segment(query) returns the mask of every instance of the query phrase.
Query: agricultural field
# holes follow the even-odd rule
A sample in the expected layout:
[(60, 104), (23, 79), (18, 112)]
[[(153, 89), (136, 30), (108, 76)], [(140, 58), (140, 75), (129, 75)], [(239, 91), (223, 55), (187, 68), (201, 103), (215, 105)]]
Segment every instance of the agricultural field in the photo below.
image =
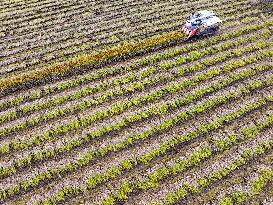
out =
[[(21, 205), (53, 205), (57, 204), (112, 205), (194, 205), (273, 204), (273, 34), (273, 16), (269, 9), (265, 9), (252, 0), (191, 0), (156, 0), (121, 1), (61, 0), (1, 0), (0, 8), (0, 204)], [(222, 25), (216, 34), (186, 42), (181, 28), (186, 18), (195, 10), (212, 10), (222, 19)]]

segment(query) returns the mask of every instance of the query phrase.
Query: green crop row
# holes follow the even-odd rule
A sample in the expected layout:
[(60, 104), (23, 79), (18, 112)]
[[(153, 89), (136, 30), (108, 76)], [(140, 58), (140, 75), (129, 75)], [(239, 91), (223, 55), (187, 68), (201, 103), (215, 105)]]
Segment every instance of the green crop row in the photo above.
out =
[[(239, 49), (235, 51), (231, 51), (219, 57), (216, 57), (211, 59), (207, 59), (197, 63), (194, 65), (190, 67), (179, 69), (176, 71), (176, 75), (183, 76), (186, 72), (190, 72), (199, 71), (209, 66), (215, 65), (217, 63), (225, 61), (233, 57), (239, 57), (243, 55), (244, 54), (248, 53), (268, 47), (272, 46), (272, 44), (263, 42), (261, 42), (261, 43), (241, 49)], [(251, 63), (251, 61), (257, 61), (260, 57), (255, 58), (249, 58), (250, 62), (246, 61), (235, 61), (234, 63), (230, 63), (229, 66), (225, 66), (225, 71), (229, 71), (239, 67), (243, 66), (243, 64)], [(210, 50), (207, 50), (203, 52), (210, 52)], [(270, 51), (268, 55), (272, 55)], [(253, 40), (257, 37), (252, 37)]]
[[(171, 82), (175, 78), (167, 77), (163, 77), (155, 80), (145, 81), (128, 88), (118, 90), (118, 91), (108, 93), (107, 95), (101, 97), (96, 101), (84, 101), (77, 105), (67, 108), (62, 109), (57, 111), (53, 111), (43, 116), (37, 117), (25, 122), (23, 122), (16, 126), (0, 130), (0, 135), (6, 135), (12, 132), (17, 132), (30, 126), (34, 126), (39, 123), (54, 119), (61, 116), (67, 115), (71, 113), (89, 108), (94, 105), (97, 105), (102, 103), (106, 100), (114, 96), (119, 95), (137, 90), (141, 90), (145, 89), (146, 85), (151, 85), (158, 82), (165, 81)], [(263, 43), (256, 46), (251, 47), (224, 55), (221, 59), (218, 58), (210, 60), (210, 62), (216, 63), (221, 60), (223, 61), (230, 57), (243, 55), (244, 53), (263, 48), (268, 46), (271, 44)], [(206, 54), (210, 53), (211, 54), (217, 51), (220, 51), (224, 48), (231, 48), (235, 46), (242, 45), (243, 43), (255, 41), (258, 37), (254, 36), (243, 40), (239, 41), (235, 43), (225, 44), (219, 47), (208, 49), (204, 52), (199, 55), (200, 58)], [(42, 108), (50, 107), (57, 104), (61, 104), (71, 97), (66, 97), (60, 98), (55, 101), (51, 101), (26, 107), (26, 110), (31, 111), (38, 110)], [(178, 72), (180, 76), (187, 72), (191, 72), (200, 70), (203, 66), (208, 65), (208, 61), (196, 64), (195, 66), (184, 69), (179, 69)], [(24, 112), (24, 106), (22, 109), (17, 111), (13, 111), (1, 117), (3, 122), (4, 121), (12, 120), (12, 116), (17, 117), (17, 113)], [(87, 93), (89, 89), (87, 89), (87, 92), (85, 91), (74, 94), (76, 95), (70, 96), (74, 99), (77, 99), (84, 95), (83, 93)], [(175, 63), (176, 66), (181, 65), (181, 61), (180, 60)], [(186, 58), (183, 62), (191, 61), (191, 58)], [(266, 39), (270, 34), (267, 33), (263, 35)], [(189, 55), (192, 56), (192, 54)]]
[[(14, 141), (0, 148), (2, 154), (22, 149), (27, 149), (33, 145), (39, 145), (43, 142), (49, 139), (52, 140), (54, 136), (66, 133), (72, 130), (76, 130), (80, 127), (86, 126), (98, 120), (120, 113), (126, 109), (134, 105), (139, 106), (144, 103), (149, 102), (153, 102), (166, 94), (170, 94), (178, 91), (187, 87), (196, 85), (206, 80), (218, 75), (222, 72), (222, 69), (217, 69), (201, 75), (197, 76), (191, 81), (185, 80), (179, 85), (171, 86), (153, 93), (120, 105), (116, 105), (107, 111), (97, 113), (93, 116), (81, 119), (78, 121), (74, 121), (70, 124), (63, 126), (58, 126), (55, 131), (49, 130), (42, 136), (35, 136), (33, 141), (21, 142), (23, 141), (18, 142)], [(96, 101), (85, 101), (80, 104), (80, 106), (74, 106), (71, 110), (69, 109), (60, 110), (59, 112), (50, 113), (45, 116), (50, 116), (50, 120), (51, 119), (57, 116), (62, 116), (68, 113), (78, 109), (82, 110), (93, 105), (97, 105), (103, 102), (108, 98), (112, 97), (114, 94), (118, 94), (123, 93), (123, 90), (119, 90), (115, 93), (111, 93), (101, 98)], [(265, 57), (269, 57), (273, 55), (271, 51), (266, 51), (259, 55), (255, 58), (248, 58), (241, 61), (235, 65), (232, 63), (233, 67), (230, 65), (225, 67), (225, 71), (233, 69), (244, 66), (262, 59)], [(256, 46), (252, 47), (248, 47), (243, 50), (239, 50), (238, 52), (234, 52), (234, 56), (238, 53), (242, 54), (245, 52), (250, 52), (254, 50), (269, 46), (269, 44), (261, 43)], [(2, 133), (3, 136), (11, 132), (10, 130), (22, 129), (27, 125), (23, 123), (17, 126), (6, 129)], [(125, 92), (137, 90), (143, 90), (146, 86), (142, 84), (138, 84), (133, 87), (129, 87)], [(33, 118), (31, 122), (35, 123), (39, 123), (42, 116), (37, 118)], [(190, 68), (190, 72), (201, 67), (199, 66), (195, 66), (194, 68)], [(145, 83), (150, 84), (151, 82), (150, 80)], [(154, 80), (159, 81), (160, 77)], [(183, 72), (180, 68), (179, 73)]]
[[(133, 184), (126, 181), (122, 183), (127, 185), (126, 187), (122, 184), (120, 188), (115, 195), (111, 196), (105, 200), (104, 204), (110, 204), (116, 201), (123, 201), (128, 199), (128, 195), (134, 191), (142, 190), (145, 191), (152, 188), (157, 188), (159, 183), (162, 179), (176, 175), (182, 172), (186, 169), (193, 166), (200, 164), (203, 160), (211, 158), (213, 155), (223, 151), (222, 147), (218, 145), (222, 145), (220, 144), (224, 142), (224, 144), (229, 145), (225, 147), (226, 149), (230, 148), (234, 145), (238, 144), (255, 137), (264, 129), (270, 127), (273, 123), (273, 116), (270, 116), (261, 123), (253, 128), (247, 129), (251, 132), (254, 128), (260, 130), (254, 133), (256, 134), (250, 137), (243, 134), (234, 139), (221, 140), (221, 143), (217, 140), (209, 147), (206, 147), (199, 151), (193, 154), (190, 159), (178, 162), (170, 167), (164, 166), (148, 176), (147, 179), (141, 182), (135, 180)], [(207, 134), (211, 131), (222, 127), (223, 123), (226, 119), (234, 120), (241, 116), (245, 113), (258, 108), (255, 106), (260, 106), (264, 104), (263, 100), (247, 108), (242, 109), (238, 111), (234, 114), (228, 115), (223, 118), (220, 118), (206, 127), (210, 127), (210, 129), (204, 129), (201, 124), (198, 131), (187, 134), (190, 135), (195, 135), (195, 138), (203, 134)], [(173, 149), (179, 144), (181, 143), (181, 141), (175, 141), (171, 141), (172, 145), (168, 148)], [(165, 148), (160, 150), (160, 155), (164, 155), (169, 149)], [(184, 139), (191, 140), (193, 138), (188, 138), (185, 134)], [(269, 101), (272, 102), (272, 96)], [(214, 150), (210, 147), (215, 147)], [(150, 157), (150, 154), (145, 155)], [(182, 140), (182, 142), (182, 143), (186, 141)], [(182, 139), (183, 137), (178, 138)]]
[(135, 70), (142, 66), (156, 63), (164, 59), (172, 58), (173, 57), (189, 51), (196, 50), (210, 46), (226, 40), (246, 34), (257, 31), (261, 29), (266, 28), (271, 25), (273, 25), (273, 22), (266, 22), (268, 23), (261, 24), (257, 26), (250, 26), (244, 29), (242, 29), (234, 33), (228, 34), (221, 36), (216, 37), (212, 39), (209, 39), (205, 42), (194, 45), (188, 46), (186, 49), (185, 47), (175, 50), (170, 51), (164, 54), (159, 54), (138, 62), (137, 62), (130, 66), (126, 67), (112, 68), (108, 70), (104, 70), (92, 75), (89, 75), (83, 78), (77, 79), (71, 82), (64, 83), (57, 86), (53, 88), (49, 88), (45, 90), (38, 91), (29, 96), (18, 97), (11, 101), (1, 103), (0, 108), (7, 108), (13, 106), (19, 105), (30, 100), (38, 99), (46, 95), (57, 92), (91, 82), (96, 79), (99, 79), (108, 77), (133, 70)]
[[(218, 147), (222, 150), (228, 149), (227, 148), (231, 145), (228, 143), (238, 143), (245, 140), (246, 138), (249, 139), (253, 138), (255, 135), (265, 128), (269, 127), (273, 122), (273, 117), (271, 116), (267, 118), (267, 120), (260, 123), (252, 128), (248, 129), (243, 129), (242, 132), (243, 133), (242, 135), (238, 135), (234, 134), (228, 135), (229, 140), (230, 140), (229, 142), (225, 140), (218, 140)], [(258, 87), (260, 86), (260, 82), (256, 82), (251, 85), (253, 87)]]
[(252, 187), (252, 193), (255, 195), (259, 195), (262, 191), (262, 190), (266, 185), (268, 183), (273, 180), (273, 170), (265, 170), (259, 178), (253, 182)]
[[(229, 196), (222, 198), (219, 204), (222, 205), (233, 205), (242, 204), (246, 202), (251, 196), (259, 195), (263, 190), (267, 184), (273, 180), (273, 170), (271, 170), (265, 169), (267, 170), (262, 170), (262, 174), (258, 177), (258, 179), (251, 183), (251, 193), (249, 194), (245, 192), (236, 192), (236, 191), (230, 194)], [(262, 153), (263, 152), (263, 148), (259, 151)]]
[[(167, 171), (165, 167), (157, 171), (147, 180), (139, 184), (138, 187), (140, 187), (144, 190), (158, 186), (157, 184), (159, 180), (160, 180), (164, 177), (168, 177), (171, 174), (176, 174), (180, 172), (181, 170), (183, 171), (186, 164), (182, 163), (183, 164), (179, 163), (174, 166)], [(240, 141), (239, 139), (235, 140), (231, 140), (229, 139), (225, 140), (225, 144), (229, 145), (225, 147), (225, 151), (226, 150), (230, 148), (234, 145), (241, 143), (245, 141), (253, 138), (257, 136), (257, 133), (261, 132), (261, 131), (269, 126), (265, 126), (261, 129), (260, 127), (259, 132), (254, 133), (256, 134), (251, 137), (245, 137), (244, 135), (240, 136)], [(210, 130), (211, 132), (211, 128), (215, 129), (223, 125), (219, 118), (218, 120), (217, 118), (216, 123), (211, 123), (211, 125), (208, 125), (209, 129), (201, 126), (198, 131), (200, 132), (199, 135), (202, 134), (209, 133)], [(241, 116), (250, 111), (256, 109), (260, 106), (262, 106), (264, 102), (260, 101), (261, 102), (255, 103), (257, 104), (252, 106), (252, 105), (245, 110), (243, 109), (239, 111), (240, 115)], [(215, 141), (214, 144), (216, 148), (216, 150), (213, 150), (209, 148), (204, 148), (205, 153), (209, 153), (211, 154), (205, 156), (212, 156), (212, 154), (216, 154), (218, 152), (217, 148), (221, 148), (219, 145), (219, 141)], [(269, 125), (273, 125), (273, 118), (272, 116), (268, 118), (265, 121), (263, 121)], [(165, 172), (164, 176), (162, 174), (163, 169)], [(234, 117), (231, 114), (230, 117)], [(189, 165), (194, 164), (193, 162)], [(222, 151), (224, 150), (220, 149), (218, 149)], [(236, 114), (237, 115), (236, 117), (240, 116)], [(231, 119), (234, 120), (234, 118)]]
[[(159, 181), (171, 175), (177, 174), (185, 170), (186, 168), (197, 165), (203, 160), (210, 158), (214, 154), (218, 152), (213, 150), (209, 146), (201, 150), (194, 153), (188, 160), (179, 162), (171, 167), (165, 167), (161, 168), (149, 176), (147, 180), (143, 182), (136, 182), (133, 184), (126, 181), (122, 184), (120, 189), (118, 190), (116, 198), (112, 196), (105, 201), (105, 204), (109, 203), (109, 204), (113, 203), (117, 199), (121, 201), (128, 199), (127, 195), (135, 190), (145, 190), (157, 187)], [(147, 164), (147, 160), (143, 160), (147, 156), (151, 156), (150, 154), (146, 154), (144, 157), (137, 159), (123, 160), (120, 167), (112, 168), (108, 170), (115, 170), (116, 175), (110, 178), (108, 172), (105, 174), (98, 174), (90, 178), (87, 182), (87, 186), (85, 189), (75, 188), (65, 188), (56, 195), (56, 197), (47, 200), (44, 204), (56, 204), (65, 201), (65, 197), (70, 197), (79, 193), (85, 192), (101, 183), (120, 175), (125, 171), (133, 168), (138, 164)], [(234, 120), (252, 110), (258, 109), (260, 106), (264, 105), (265, 101), (263, 98), (261, 101), (252, 104), (234, 113), (218, 119), (213, 123), (207, 126), (211, 129), (204, 129), (204, 126), (201, 125), (198, 130), (198, 131), (187, 134), (188, 135), (174, 137), (173, 139), (181, 139), (176, 141), (170, 140), (171, 144), (169, 147), (162, 146), (160, 150), (154, 150), (159, 153), (156, 157), (166, 154), (166, 152), (175, 148), (179, 144), (192, 139), (192, 134), (196, 137), (203, 134), (207, 134), (209, 131), (217, 129), (221, 127), (225, 121), (229, 120)], [(266, 124), (273, 123), (273, 116), (272, 118), (267, 119)], [(272, 98), (268, 98), (270, 103), (272, 102)], [(151, 157), (149, 161), (151, 163)], [(66, 191), (69, 189), (71, 191)], [(217, 142), (214, 144), (217, 145)], [(190, 138), (187, 136), (191, 136)], [(184, 139), (181, 141), (179, 140)]]
[[(98, 174), (90, 178), (87, 182), (87, 187), (82, 190), (79, 188), (65, 188), (57, 194), (54, 199), (49, 199), (43, 204), (56, 204), (65, 200), (65, 197), (69, 197), (74, 196), (80, 193), (86, 192), (90, 189), (101, 183), (120, 175), (123, 171), (132, 169), (135, 166), (140, 163), (146, 164), (146, 161), (142, 161), (142, 159), (135, 159), (131, 160), (125, 160), (121, 163), (121, 167), (116, 168), (112, 168), (105, 174)], [(173, 167), (171, 171), (166, 167), (162, 168), (152, 175), (149, 180), (144, 183), (138, 183), (136, 188), (145, 190), (148, 188), (152, 188), (156, 187), (156, 183), (161, 179), (171, 173), (176, 174), (180, 172), (190, 166), (194, 166), (202, 160), (209, 158), (213, 152), (209, 148), (205, 148), (198, 152), (194, 153), (190, 159), (186, 162), (181, 163), (177, 164)], [(118, 200), (127, 200), (127, 194), (133, 191), (134, 187), (127, 182), (122, 184), (122, 188), (118, 193)], [(265, 102), (261, 101), (256, 103), (244, 110), (242, 109), (236, 114), (232, 115), (238, 117), (244, 114), (244, 112), (248, 112), (254, 109), (256, 109), (260, 106)], [(108, 172), (112, 172), (110, 171), (115, 170), (115, 176), (109, 177)], [(198, 136), (206, 133), (203, 129), (199, 129)], [(112, 197), (107, 200), (112, 202), (110, 204), (116, 200)], [(230, 119), (230, 115), (223, 118), (222, 123), (226, 119)], [(172, 149), (176, 146), (174, 145), (169, 148)], [(161, 156), (166, 152), (165, 148), (165, 152), (161, 152)], [(270, 102), (272, 102), (272, 98), (269, 98)], [(272, 120), (273, 118), (271, 116), (271, 123), (273, 122)], [(218, 118), (217, 123), (221, 120)], [(222, 125), (216, 124), (220, 127)]]
[[(150, 76), (152, 74), (156, 73), (156, 69), (153, 67), (148, 70), (143, 72), (142, 73), (139, 77), (133, 74), (131, 74), (127, 77), (124, 78), (120, 80), (115, 80), (111, 83), (107, 82), (107, 81), (95, 87), (88, 87), (83, 90), (79, 91), (74, 94), (64, 96), (51, 100), (44, 102), (40, 102), (36, 103), (31, 106), (26, 106), (22, 107), (18, 110), (9, 112), (4, 115), (0, 116), (0, 123), (8, 122), (14, 120), (31, 113), (48, 108), (61, 105), (69, 101), (77, 100), (83, 97), (89, 96), (97, 92), (102, 93), (112, 86), (120, 86), (128, 83), (133, 82), (136, 80), (141, 80), (145, 78)], [(77, 110), (76, 107), (75, 109), (71, 109), (73, 110)]]
[(252, 150), (247, 150), (242, 154), (240, 159), (234, 161), (231, 165), (211, 174), (212, 175), (202, 178), (198, 179), (198, 183), (199, 185), (198, 187), (187, 184), (185, 184), (178, 190), (174, 192), (167, 195), (164, 202), (162, 203), (156, 203), (156, 205), (167, 205), (174, 204), (186, 198), (189, 194), (193, 194), (201, 192), (202, 190), (216, 182), (220, 181), (222, 178), (227, 177), (236, 170), (245, 165), (250, 161), (262, 155), (268, 150), (272, 149), (273, 144), (273, 140), (272, 139), (263, 143), (263, 144)]
[[(106, 181), (116, 178), (116, 177), (121, 175), (124, 171), (129, 170), (136, 166), (138, 163), (135, 158), (134, 160), (127, 160), (123, 161), (120, 167), (112, 168), (105, 174), (98, 174), (89, 178), (86, 184), (87, 186), (83, 189), (78, 188), (66, 187), (56, 194), (56, 196), (46, 200), (46, 201), (42, 202), (42, 204), (47, 205), (51, 204), (51, 205), (60, 203), (61, 202), (65, 202), (66, 198), (75, 196), (80, 193), (84, 193), (93, 188)], [(198, 152), (194, 153), (191, 157), (186, 163), (192, 164), (195, 163), (200, 160), (203, 160), (209, 157), (211, 153), (209, 149), (205, 149)], [(133, 186), (127, 182), (124, 182), (118, 194), (120, 200), (124, 200), (128, 199), (126, 194), (132, 192), (133, 190)], [(110, 175), (109, 177), (109, 172), (113, 170), (116, 170), (114, 175)], [(115, 199), (112, 197), (107, 200), (112, 202), (110, 203), (114, 203)], [(165, 170), (161, 170), (161, 175), (164, 174)]]
[[(242, 204), (246, 202), (251, 196), (259, 195), (263, 190), (268, 183), (273, 180), (273, 170), (265, 169), (267, 170), (262, 170), (262, 171), (261, 175), (257, 179), (252, 182), (251, 183), (251, 193), (249, 194), (245, 192), (239, 192), (235, 191), (222, 199), (221, 200), (219, 203), (221, 205), (231, 205)], [(260, 152), (263, 152), (263, 150), (260, 150)]]
[[(188, 62), (190, 62), (198, 60), (205, 56), (214, 54), (231, 48), (236, 47), (243, 44), (253, 42), (258, 39), (261, 39), (261, 36), (266, 39), (266, 38), (270, 37), (271, 33), (268, 29), (267, 31), (260, 35), (254, 36), (249, 37), (245, 39), (243, 39), (229, 43), (224, 44), (219, 46), (204, 50), (200, 52), (196, 51), (189, 53), (187, 57), (182, 56), (178, 58), (175, 62), (171, 62), (171, 63), (166, 62), (161, 65), (162, 69), (168, 70), (174, 67), (176, 67)], [(242, 55), (242, 54), (246, 52), (244, 50), (240, 50), (236, 52), (230, 52), (222, 56), (212, 59), (214, 60), (208, 59), (207, 59), (201, 62), (204, 66), (210, 66), (218, 62), (226, 60), (228, 58), (234, 57)], [(182, 73), (178, 72), (180, 74), (184, 73), (186, 71), (182, 71)], [(249, 49), (251, 50), (251, 46)]]
[[(159, 71), (161, 69), (152, 68), (139, 77), (137, 77), (132, 74), (127, 77), (120, 80), (115, 80), (111, 83), (107, 82), (95, 87), (88, 87), (81, 91), (77, 92), (74, 94), (58, 98), (52, 101), (52, 100), (46, 102), (38, 103), (33, 104), (35, 105), (22, 107), (18, 110), (9, 112), (4, 115), (0, 116), (0, 123), (8, 122), (17, 119), (20, 117), (30, 113), (51, 107), (60, 105), (69, 101), (76, 100), (88, 96), (97, 92), (101, 93), (112, 86), (120, 86), (144, 77), (146, 77)], [(197, 60), (207, 55), (211, 55), (217, 52), (220, 52), (224, 50), (242, 45), (245, 43), (249, 43), (261, 38), (268, 38), (271, 34), (268, 29), (265, 33), (255, 36), (254, 36), (227, 44), (221, 45), (217, 47), (213, 47), (205, 50), (199, 53), (197, 51), (189, 53), (188, 57), (181, 57), (177, 59), (175, 63), (169, 64), (170, 63), (165, 63), (160, 67), (164, 69), (182, 65), (182, 64)], [(212, 65), (212, 63), (216, 63), (220, 60), (224, 60), (228, 58), (233, 56), (233, 53), (228, 56), (224, 56), (220, 59), (215, 59), (214, 61), (206, 60), (202, 62), (205, 66)], [(166, 76), (166, 79), (161, 79), (165, 81), (169, 81)], [(239, 51), (237, 54), (238, 55), (242, 54)]]
[(234, 192), (229, 196), (222, 199), (219, 204), (222, 205), (230, 205), (241, 204), (247, 200), (248, 196), (249, 195), (244, 192), (240, 191), (241, 192)]
[[(117, 130), (131, 122), (135, 122), (146, 118), (155, 115), (162, 114), (168, 112), (168, 106), (172, 109), (176, 109), (184, 103), (179, 104), (174, 102), (173, 105), (163, 105), (157, 110), (152, 110), (147, 112), (143, 112), (136, 116), (130, 117), (123, 122), (118, 123), (115, 125), (106, 127), (98, 131), (85, 136), (81, 139), (77, 141), (72, 141), (71, 145), (66, 145), (66, 147), (61, 150), (58, 150), (58, 152), (65, 152), (70, 150), (74, 147), (80, 146), (91, 138), (99, 137), (112, 130)], [(194, 78), (192, 82), (186, 80), (179, 85), (172, 86), (162, 91), (159, 91), (150, 96), (143, 97), (144, 100), (152, 101), (157, 99), (166, 93), (173, 93), (178, 91), (181, 89), (198, 84), (202, 80), (210, 79), (212, 77), (221, 73), (223, 69), (219, 68), (217, 71), (213, 70), (209, 73), (205, 73), (203, 77), (198, 77)], [(35, 138), (32, 143), (31, 141), (25, 142), (12, 142), (6, 146), (1, 146), (1, 153), (8, 153), (14, 150), (26, 149), (33, 145), (33, 143), (40, 146), (40, 143), (47, 139), (52, 139), (52, 133), (46, 133), (43, 138)], [(35, 155), (18, 161), (16, 167), (20, 167), (25, 166), (33, 161), (54, 156), (55, 151), (53, 154), (50, 150), (42, 154), (40, 153), (35, 153)], [(236, 76), (233, 78), (237, 80), (254, 75), (258, 72), (264, 71), (273, 68), (269, 66), (262, 66), (256, 68), (249, 71), (240, 73), (241, 74)], [(185, 104), (190, 103), (195, 99), (201, 98), (204, 94), (212, 92), (214, 90), (209, 88), (197, 92), (197, 95), (189, 95), (187, 100), (184, 101)], [(0, 168), (0, 176), (12, 174), (14, 170), (14, 167), (10, 169)], [(232, 78), (230, 78), (231, 81), (221, 82), (217, 85), (219, 90), (223, 86), (228, 83), (233, 83)], [(132, 102), (136, 105), (140, 104), (144, 101), (140, 99), (140, 100)], [(76, 128), (80, 125), (76, 123), (72, 125)], [(115, 113), (113, 110), (109, 113)], [(103, 117), (102, 113), (99, 117)], [(57, 131), (60, 132), (60, 130)]]
[[(23, 182), (19, 183), (16, 187), (11, 188), (12, 191), (8, 190), (3, 191), (2, 198), (3, 199), (19, 193), (23, 190), (27, 190), (32, 187), (36, 187), (43, 181), (52, 179), (66, 173), (74, 171), (79, 168), (85, 166), (95, 159), (95, 158), (104, 156), (108, 153), (117, 151), (127, 146), (140, 140), (144, 140), (148, 137), (157, 133), (163, 131), (188, 118), (197, 114), (206, 112), (207, 110), (217, 106), (218, 105), (232, 99), (240, 97), (240, 94), (230, 93), (224, 96), (223, 96), (204, 104), (205, 105), (196, 106), (196, 108), (191, 111), (186, 113), (182, 112), (176, 117), (171, 120), (167, 121), (156, 127), (154, 127), (150, 130), (143, 133), (141, 135), (137, 134), (131, 137), (128, 137), (125, 141), (115, 145), (111, 145), (108, 147), (98, 151), (91, 152), (86, 155), (81, 159), (74, 163), (69, 163), (63, 166), (59, 170), (53, 169), (47, 172), (37, 176), (32, 180), (27, 182)], [(25, 163), (29, 164), (34, 161), (41, 160), (50, 157), (54, 156), (59, 153), (59, 149), (55, 152), (48, 150), (43, 155), (40, 153), (36, 153), (25, 160)], [(4, 170), (5, 174), (10, 174), (16, 171), (18, 167), (18, 163), (17, 166), (13, 166), (8, 170)], [(195, 96), (190, 94), (190, 98), (186, 101), (192, 101), (199, 96), (204, 94), (200, 92)], [(126, 168), (130, 167), (133, 163), (128, 161), (123, 163)], [(163, 147), (172, 147), (173, 142), (170, 141), (170, 143), (164, 143)], [(219, 89), (224, 86), (227, 86), (223, 82), (221, 87), (219, 84), (215, 85), (215, 89)], [(144, 164), (151, 159), (151, 157), (148, 161), (146, 156), (140, 160)], [(80, 143), (69, 144), (69, 148), (72, 149), (74, 145), (79, 147)], [(250, 89), (257, 89), (252, 86), (253, 82), (249, 84)], [(176, 106), (185, 102), (185, 101), (176, 102), (179, 104), (172, 104)], [(265, 81), (264, 85), (269, 84), (273, 79), (270, 81)], [(206, 132), (206, 127), (202, 127), (202, 132)], [(196, 134), (189, 136), (187, 136), (188, 140), (190, 136), (192, 139)], [(231, 121), (230, 117), (225, 119), (225, 121)], [(230, 83), (231, 81), (229, 78), (226, 82)], [(259, 84), (256, 88), (264, 86)], [(247, 92), (247, 88), (242, 91)], [(239, 78), (234, 77), (235, 81)], [(209, 88), (210, 92), (214, 89), (210, 89)], [(12, 195), (7, 193), (12, 192)], [(152, 153), (159, 153), (157, 151)], [(155, 156), (154, 154), (151, 155)], [(3, 168), (2, 173), (3, 175)]]
[[(54, 110), (49, 113), (45, 115), (40, 116), (21, 123), (15, 126), (8, 128), (0, 130), (0, 136), (4, 136), (14, 132), (17, 132), (28, 127), (32, 127), (42, 122), (46, 122), (53, 119), (75, 113), (76, 112), (82, 111), (92, 107), (97, 106), (101, 104), (107, 100), (112, 98), (115, 96), (133, 92), (138, 91), (145, 90), (147, 87), (157, 83), (161, 81), (163, 77), (164, 76), (160, 75), (156, 77), (158, 78), (144, 80), (143, 82), (133, 84), (132, 86), (129, 86), (125, 88), (121, 88), (117, 90), (109, 92), (105, 95), (102, 96), (95, 100), (93, 99), (89, 100), (85, 100), (77, 104), (70, 107), (59, 109), (61, 110)], [(72, 125), (77, 122), (72, 122), (71, 127)], [(100, 116), (101, 114), (99, 113), (96, 115)], [(85, 120), (83, 119), (82, 118), (81, 123)], [(57, 128), (61, 130), (61, 127)], [(113, 110), (115, 109), (114, 107)]]
[[(259, 195), (263, 189), (267, 184), (268, 183), (273, 180), (273, 171), (271, 170), (263, 170), (263, 172), (261, 176), (251, 184), (252, 190), (251, 196), (252, 195)], [(241, 192), (234, 191), (234, 192), (223, 198), (219, 203), (221, 205), (233, 205), (242, 204), (246, 202), (250, 196), (248, 193), (240, 191)]]
[[(55, 151), (51, 150), (48, 150), (43, 153), (38, 152), (31, 155), (24, 159), (18, 160), (15, 166), (11, 166), (9, 169), (1, 167), (0, 172), (0, 176), (10, 175), (18, 168), (25, 166), (32, 163), (32, 161), (37, 161), (48, 158), (53, 157), (58, 153), (68, 152), (74, 148), (80, 146), (86, 142), (90, 141), (90, 139), (97, 138), (102, 136), (106, 133), (112, 130), (119, 130), (123, 126), (127, 125), (129, 123), (135, 122), (147, 118), (147, 117), (170, 112), (170, 110), (177, 109), (182, 106), (190, 103), (195, 100), (200, 98), (206, 94), (211, 93), (222, 88), (222, 87), (241, 79), (255, 75), (257, 72), (261, 72), (273, 68), (270, 66), (262, 66), (251, 69), (250, 71), (246, 71), (220, 82), (212, 87), (197, 91), (195, 95), (189, 94), (186, 98), (182, 100), (178, 100), (169, 105), (163, 105), (157, 109), (153, 109), (145, 112), (143, 112), (138, 115), (129, 117), (122, 122), (120, 122), (115, 125), (106, 127), (96, 132), (85, 135), (82, 139), (72, 141), (71, 143), (60, 149)], [(179, 86), (175, 89), (169, 89), (169, 92), (175, 92), (179, 90)], [(5, 153), (9, 151), (9, 149), (5, 149), (5, 147), (2, 147), (2, 152)], [(188, 86), (192, 84), (183, 82), (181, 85), (184, 86)], [(128, 143), (132, 143), (133, 138), (127, 138)], [(213, 76), (215, 73), (212, 71), (211, 75), (205, 74), (209, 77)], [(192, 81), (193, 84), (198, 82)], [(19, 145), (21, 147), (25, 147), (20, 145)]]

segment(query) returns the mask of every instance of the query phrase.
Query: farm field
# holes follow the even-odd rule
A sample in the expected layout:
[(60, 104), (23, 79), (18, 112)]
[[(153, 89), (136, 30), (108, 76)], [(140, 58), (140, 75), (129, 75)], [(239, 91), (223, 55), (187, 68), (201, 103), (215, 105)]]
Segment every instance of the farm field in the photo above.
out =
[[(0, 182), (0, 204), (29, 205), (77, 204), (108, 205), (178, 205), (217, 204), (221, 205), (244, 204), (273, 204), (273, 26), (273, 16), (249, 0), (212, 0), (132, 1), (42, 0), (2, 0), (0, 4)], [(184, 42), (184, 35), (181, 30), (182, 24), (193, 10), (212, 10), (223, 20), (220, 29), (215, 35)]]

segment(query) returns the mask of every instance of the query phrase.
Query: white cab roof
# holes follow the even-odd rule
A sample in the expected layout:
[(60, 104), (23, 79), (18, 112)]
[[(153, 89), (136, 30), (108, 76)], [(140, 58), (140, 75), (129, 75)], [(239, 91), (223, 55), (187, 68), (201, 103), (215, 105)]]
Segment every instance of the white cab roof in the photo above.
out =
[(196, 16), (198, 17), (196, 18), (203, 18), (211, 16), (214, 16), (215, 15), (213, 11), (201, 10), (202, 11), (198, 11), (193, 15)]
[(203, 20), (202, 21), (202, 22), (205, 27), (209, 27), (215, 24), (223, 22), (219, 19), (219, 18), (215, 16), (212, 16)]

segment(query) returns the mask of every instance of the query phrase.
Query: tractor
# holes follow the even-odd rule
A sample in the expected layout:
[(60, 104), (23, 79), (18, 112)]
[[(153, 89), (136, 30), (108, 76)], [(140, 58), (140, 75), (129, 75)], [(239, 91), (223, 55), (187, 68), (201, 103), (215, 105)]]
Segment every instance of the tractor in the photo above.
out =
[(186, 21), (182, 28), (182, 29), (186, 34), (186, 38), (185, 40), (187, 41), (197, 36), (207, 36), (213, 34), (218, 30), (220, 25), (222, 22), (215, 14), (213, 11), (201, 10), (203, 11), (198, 11), (192, 14)]

